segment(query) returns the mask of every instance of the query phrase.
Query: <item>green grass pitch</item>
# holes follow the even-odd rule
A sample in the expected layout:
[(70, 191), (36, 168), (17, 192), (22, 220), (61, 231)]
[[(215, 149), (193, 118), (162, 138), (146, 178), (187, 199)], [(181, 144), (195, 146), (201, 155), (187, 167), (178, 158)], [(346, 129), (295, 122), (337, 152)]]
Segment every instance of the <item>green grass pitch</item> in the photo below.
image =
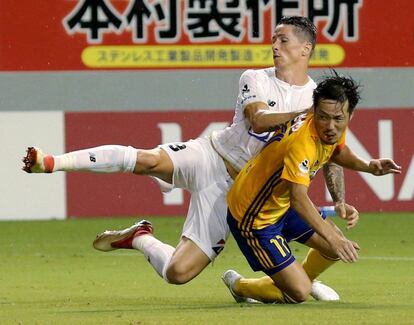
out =
[[(106, 229), (119, 229), (130, 225), (136, 219), (124, 218), (58, 221), (0, 222), (0, 324), (319, 324), (414, 324), (414, 213), (377, 213), (362, 215), (357, 228), (347, 233), (350, 238), (357, 241), (361, 245), (360, 260), (355, 264), (338, 263), (320, 278), (339, 292), (342, 298), (340, 302), (321, 303), (310, 299), (301, 305), (239, 305), (235, 303), (220, 278), (225, 269), (234, 268), (246, 276), (260, 276), (251, 271), (232, 238), (218, 259), (192, 282), (183, 286), (169, 285), (162, 281), (139, 252), (125, 250), (106, 253), (95, 251), (90, 245), (96, 234)], [(177, 243), (184, 218), (150, 218), (154, 225), (156, 236), (173, 245)], [(294, 253), (300, 261), (307, 251), (301, 245), (291, 244)]]

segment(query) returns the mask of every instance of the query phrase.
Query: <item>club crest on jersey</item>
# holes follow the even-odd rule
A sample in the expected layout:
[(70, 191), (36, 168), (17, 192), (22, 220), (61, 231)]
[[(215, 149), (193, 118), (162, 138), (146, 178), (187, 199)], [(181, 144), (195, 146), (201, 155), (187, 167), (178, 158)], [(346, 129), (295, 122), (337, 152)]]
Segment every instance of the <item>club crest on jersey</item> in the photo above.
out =
[(300, 171), (305, 174), (309, 172), (309, 161), (308, 159), (304, 159), (299, 165), (299, 167), (298, 165)]

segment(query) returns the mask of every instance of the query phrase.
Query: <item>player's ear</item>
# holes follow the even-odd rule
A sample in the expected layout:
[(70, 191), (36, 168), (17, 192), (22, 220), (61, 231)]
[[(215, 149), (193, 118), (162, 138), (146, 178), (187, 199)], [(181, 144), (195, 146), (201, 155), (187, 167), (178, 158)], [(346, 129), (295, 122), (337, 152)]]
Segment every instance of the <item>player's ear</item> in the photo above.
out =
[(312, 50), (312, 44), (309, 42), (305, 42), (302, 52), (303, 57), (304, 56), (308, 56), (310, 57)]

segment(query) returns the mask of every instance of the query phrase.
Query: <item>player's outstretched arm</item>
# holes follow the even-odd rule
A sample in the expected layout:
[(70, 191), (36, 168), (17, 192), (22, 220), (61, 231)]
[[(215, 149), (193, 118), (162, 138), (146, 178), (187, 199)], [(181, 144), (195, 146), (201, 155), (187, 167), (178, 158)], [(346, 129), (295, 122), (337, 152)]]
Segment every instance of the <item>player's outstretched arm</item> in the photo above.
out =
[(401, 166), (397, 165), (393, 160), (388, 158), (374, 159), (370, 161), (366, 161), (358, 156), (346, 145), (340, 152), (333, 156), (332, 156), (331, 160), (340, 165), (346, 168), (354, 170), (374, 174), (372, 175), (380, 176), (392, 173), (397, 174), (401, 174)]
[(257, 133), (261, 133), (275, 130), (278, 125), (285, 123), (299, 115), (308, 112), (308, 109), (289, 113), (272, 111), (268, 108), (267, 104), (263, 102), (255, 102), (247, 105), (244, 110), (245, 117), (247, 118), (252, 128), (253, 132)]
[(392, 159), (386, 158), (383, 158), (379, 159), (374, 159), (369, 162), (369, 165), (370, 173), (377, 176), (380, 176), (392, 173), (396, 174), (400, 174), (402, 168), (395, 163)]

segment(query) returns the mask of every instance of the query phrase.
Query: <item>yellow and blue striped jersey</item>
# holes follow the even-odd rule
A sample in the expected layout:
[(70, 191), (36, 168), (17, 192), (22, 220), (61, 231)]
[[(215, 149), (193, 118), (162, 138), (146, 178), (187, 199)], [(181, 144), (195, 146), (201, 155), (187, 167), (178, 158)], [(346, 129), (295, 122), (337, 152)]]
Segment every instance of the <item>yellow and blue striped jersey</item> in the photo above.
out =
[(227, 196), (228, 207), (232, 215), (240, 224), (240, 230), (261, 229), (278, 221), (286, 212), (290, 205), (290, 196), (288, 182), (298, 183), (308, 186), (318, 170), (328, 161), (336, 149), (341, 150), (345, 144), (345, 131), (336, 145), (323, 144), (316, 131), (313, 121), (314, 117), (313, 113), (309, 113), (298, 116), (293, 120), (281, 126), (268, 143), (257, 156), (249, 161), (239, 173)]

